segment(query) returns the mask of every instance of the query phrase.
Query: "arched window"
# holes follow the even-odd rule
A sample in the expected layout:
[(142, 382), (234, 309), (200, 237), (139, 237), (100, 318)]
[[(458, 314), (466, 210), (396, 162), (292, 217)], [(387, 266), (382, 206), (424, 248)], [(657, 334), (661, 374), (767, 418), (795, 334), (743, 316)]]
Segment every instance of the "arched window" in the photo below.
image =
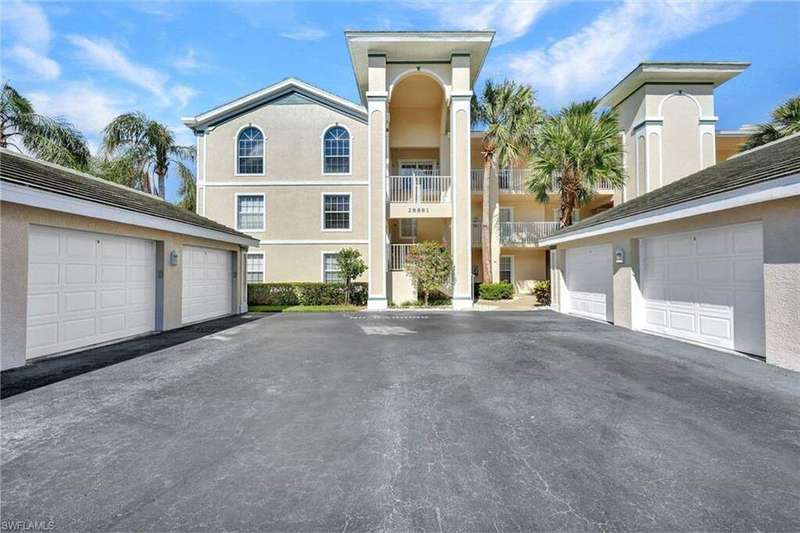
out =
[(258, 128), (250, 126), (242, 130), (239, 134), (237, 140), (237, 174), (263, 174), (264, 170), (264, 138), (262, 133)]
[(350, 172), (350, 137), (349, 133), (344, 127), (338, 126), (333, 126), (326, 131), (324, 135), (323, 150), (324, 161), (323, 162), (323, 173), (342, 173), (346, 174)]

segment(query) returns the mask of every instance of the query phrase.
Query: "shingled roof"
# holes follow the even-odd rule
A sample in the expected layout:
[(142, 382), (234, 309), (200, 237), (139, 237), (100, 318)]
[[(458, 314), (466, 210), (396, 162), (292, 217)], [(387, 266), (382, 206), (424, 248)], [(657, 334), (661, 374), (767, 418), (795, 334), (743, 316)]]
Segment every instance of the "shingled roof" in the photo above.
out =
[(202, 228), (228, 234), (232, 236), (253, 240), (251, 236), (242, 233), (154, 196), (86, 174), (70, 169), (41, 161), (4, 149), (0, 149), (0, 181), (5, 182), (123, 209), (134, 212), (188, 224)]
[(553, 239), (557, 239), (598, 226), (699, 199), (792, 175), (800, 174), (800, 133), (735, 156), (727, 160), (616, 206), (559, 231), (541, 240), (544, 244)]

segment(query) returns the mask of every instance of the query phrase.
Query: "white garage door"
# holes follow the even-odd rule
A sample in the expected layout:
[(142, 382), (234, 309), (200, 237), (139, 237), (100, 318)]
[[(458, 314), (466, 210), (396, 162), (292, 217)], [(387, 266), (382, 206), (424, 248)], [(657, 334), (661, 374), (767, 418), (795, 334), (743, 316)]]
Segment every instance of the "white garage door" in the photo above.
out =
[(566, 282), (569, 295), (568, 312), (587, 317), (612, 322), (613, 318), (612, 302), (613, 280), (612, 265), (613, 257), (611, 245), (592, 246), (568, 249), (566, 255)]
[(27, 358), (65, 351), (155, 330), (155, 292), (156, 258), (154, 241), (32, 225), (29, 234), (28, 301), (27, 332)]
[(642, 276), (645, 307), (645, 329), (674, 336), (758, 355), (765, 353), (762, 228), (759, 222), (647, 239), (642, 240)]
[(206, 248), (190, 246), (183, 246), (182, 287), (182, 320), (184, 324), (231, 314), (232, 310), (232, 260), (230, 252)]

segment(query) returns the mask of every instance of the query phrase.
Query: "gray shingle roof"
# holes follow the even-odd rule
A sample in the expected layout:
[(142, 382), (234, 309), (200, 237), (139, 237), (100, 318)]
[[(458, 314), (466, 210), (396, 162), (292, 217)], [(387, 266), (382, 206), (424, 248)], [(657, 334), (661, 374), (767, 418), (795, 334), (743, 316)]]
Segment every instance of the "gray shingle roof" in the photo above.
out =
[(787, 138), (741, 154), (614, 207), (550, 235), (545, 241), (554, 238), (565, 236), (578, 231), (667, 207), (791, 175), (800, 173), (800, 133)]
[(244, 238), (254, 239), (249, 236), (156, 197), (136, 190), (53, 164), (43, 162), (0, 148), (0, 180), (57, 194), (89, 201), (192, 225)]

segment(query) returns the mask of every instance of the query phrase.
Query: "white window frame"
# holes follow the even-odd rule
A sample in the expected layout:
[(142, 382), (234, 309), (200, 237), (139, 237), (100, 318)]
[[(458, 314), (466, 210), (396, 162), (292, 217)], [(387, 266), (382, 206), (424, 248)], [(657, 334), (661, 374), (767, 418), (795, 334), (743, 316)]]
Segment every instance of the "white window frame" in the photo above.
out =
[[(417, 236), (417, 219), (411, 218), (404, 218), (399, 220), (398, 234), (400, 239), (407, 240), (416, 240)], [(413, 234), (409, 235), (403, 233), (403, 222), (407, 220), (411, 221), (413, 226)]]
[[(516, 278), (515, 275), (515, 266), (514, 255), (501, 255), (499, 263), (502, 263), (502, 258), (506, 258), (506, 257), (510, 259), (510, 278), (511, 276), (510, 283), (514, 286)], [(501, 264), (498, 264), (498, 273), (502, 272), (501, 267), (500, 269)]]
[[(263, 129), (259, 126), (251, 122), (240, 127), (237, 131), (234, 137), (233, 147), (234, 149), (234, 176), (266, 176), (266, 171), (267, 137)], [(263, 139), (262, 162), (262, 173), (239, 173), (239, 136), (242, 131), (251, 127), (260, 131)]]
[[(328, 125), (324, 128), (320, 137), (320, 165), (321, 176), (351, 176), (353, 172), (354, 137), (351, 130), (345, 124), (339, 123), (333, 123)], [(325, 172), (325, 135), (332, 127), (340, 127), (344, 129), (348, 132), (350, 145), (349, 150), (349, 159), (348, 164), (349, 172), (345, 173), (339, 172)]]
[[(239, 192), (235, 193), (234, 210), (234, 228), (238, 231), (253, 233), (251, 232), (262, 232), (266, 231), (266, 215), (267, 211), (266, 198), (266, 194), (262, 193), (257, 193)], [(262, 223), (260, 228), (256, 229), (243, 229), (239, 227), (239, 198), (243, 196), (258, 196), (262, 197), (263, 203)]]
[[(326, 272), (325, 267), (325, 255), (336, 255), (340, 252), (338, 251), (325, 250), (321, 252), (321, 282), (325, 283), (326, 281), (325, 276)], [(344, 281), (339, 281), (340, 284)], [(335, 283), (334, 281), (330, 283)]]
[(437, 159), (401, 159), (397, 161), (397, 171), (399, 175), (402, 175), (402, 171), (403, 165), (413, 165), (417, 167), (422, 166), (430, 165), (434, 169), (440, 169)]
[(252, 251), (248, 250), (245, 255), (245, 283), (248, 284), (250, 283), (248, 277), (251, 271), (248, 268), (247, 256), (252, 255), (261, 255), (261, 264), (262, 268), (261, 272), (262, 276), (262, 283), (266, 282), (266, 259), (264, 251), (258, 250)]
[(501, 222), (500, 212), (503, 210), (506, 210), (510, 212), (510, 217), (508, 221), (508, 222), (513, 223), (515, 220), (514, 211), (514, 207), (508, 207), (502, 206), (498, 208), (498, 222)]
[[(353, 220), (353, 207), (352, 192), (328, 192), (322, 192), (321, 195), (320, 205), (321, 209), (321, 231), (326, 232), (352, 232)], [(326, 195), (348, 196), (349, 211), (348, 228), (330, 228), (332, 229), (325, 228), (325, 197)]]

